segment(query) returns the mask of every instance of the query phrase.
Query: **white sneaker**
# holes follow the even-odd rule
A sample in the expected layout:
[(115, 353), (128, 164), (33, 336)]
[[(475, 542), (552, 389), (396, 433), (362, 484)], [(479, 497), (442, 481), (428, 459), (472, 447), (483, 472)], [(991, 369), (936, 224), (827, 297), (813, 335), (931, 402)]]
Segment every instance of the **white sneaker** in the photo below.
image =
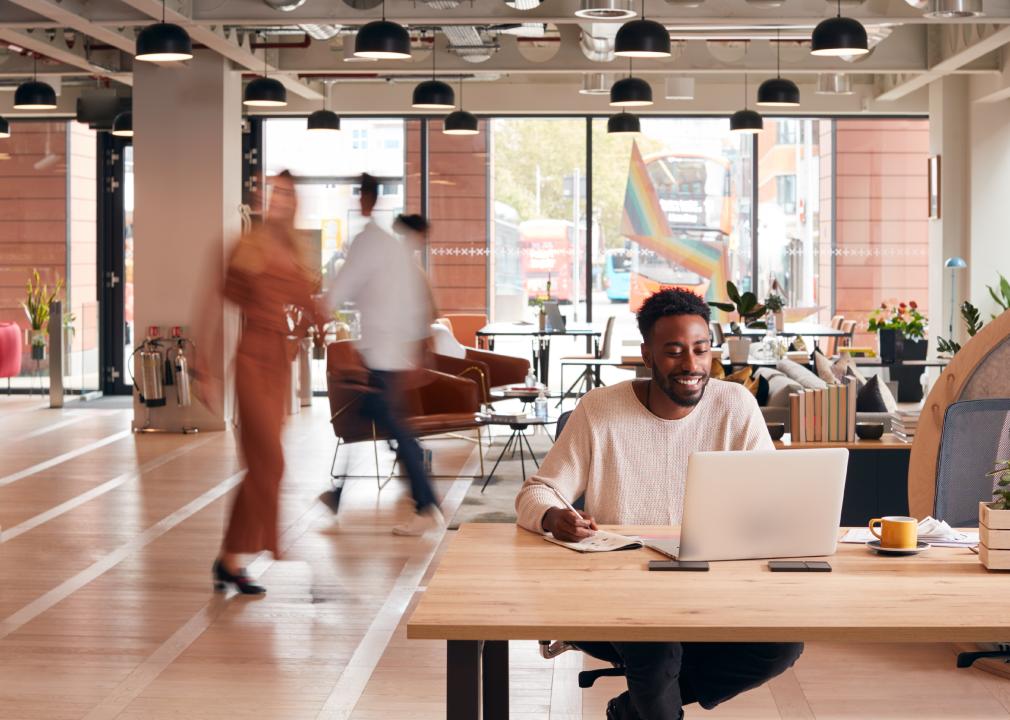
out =
[(420, 512), (415, 513), (409, 522), (394, 527), (392, 531), (394, 535), (407, 536), (421, 536), (431, 530), (444, 530), (446, 526), (445, 520), (440, 510), (435, 504)]

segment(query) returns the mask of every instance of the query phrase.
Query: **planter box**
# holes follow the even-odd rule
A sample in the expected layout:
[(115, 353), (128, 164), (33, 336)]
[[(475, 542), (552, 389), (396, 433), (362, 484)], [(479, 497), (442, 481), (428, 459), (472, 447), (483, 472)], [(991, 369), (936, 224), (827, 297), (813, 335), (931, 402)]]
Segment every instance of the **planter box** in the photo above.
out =
[(1010, 530), (1010, 510), (995, 510), (991, 507), (991, 503), (983, 502), (979, 502), (979, 516), (980, 524), (990, 530)]
[(1010, 550), (1000, 550), (990, 549), (980, 543), (979, 548), (979, 557), (982, 564), (989, 570), (1010, 570)]
[(989, 528), (984, 525), (979, 525), (980, 540), (980, 544), (984, 545), (990, 550), (1006, 550), (1010, 551), (1010, 530), (994, 530)]

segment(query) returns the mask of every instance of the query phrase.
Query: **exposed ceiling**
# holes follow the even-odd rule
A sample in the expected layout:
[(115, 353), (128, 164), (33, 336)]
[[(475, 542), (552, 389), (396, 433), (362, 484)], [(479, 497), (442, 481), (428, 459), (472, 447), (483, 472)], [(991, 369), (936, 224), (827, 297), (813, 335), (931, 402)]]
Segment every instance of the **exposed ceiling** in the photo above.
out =
[[(385, 16), (408, 27), (415, 44), (414, 58), (407, 61), (354, 62), (350, 55), (356, 28), (382, 14), (378, 0), (170, 0), (165, 6), (165, 20), (185, 26), (196, 45), (226, 57), (238, 72), (261, 73), (265, 65), (294, 95), (293, 113), (317, 106), (327, 83), (335, 80), (332, 94), (338, 106), (344, 84), (348, 112), (409, 110), (409, 88), (414, 78), (432, 74), (432, 55), (438, 76), (480, 81), (468, 95), (477, 108), (513, 111), (608, 112), (606, 100), (577, 94), (586, 73), (628, 73), (628, 60), (613, 57), (613, 35), (622, 22), (575, 17), (583, 0), (446, 0), (386, 1)], [(922, 104), (924, 86), (950, 73), (988, 77), (990, 97), (1005, 97), (1004, 48), (1010, 41), (1010, 0), (985, 0), (985, 16), (960, 19), (928, 18), (922, 0), (842, 0), (842, 14), (858, 19), (868, 30), (872, 52), (857, 61), (813, 57), (808, 53), (811, 28), (836, 12), (836, 3), (825, 0), (647, 0), (644, 15), (667, 26), (675, 47), (670, 59), (635, 61), (633, 72), (653, 82), (655, 95), (662, 99), (665, 76), (694, 76), (699, 100), (690, 110), (715, 112), (739, 104), (742, 78), (746, 74), (752, 86), (776, 73), (778, 51), (781, 74), (798, 82), (805, 97), (799, 112), (842, 111), (906, 112)], [(95, 84), (94, 77), (122, 87), (132, 83), (132, 51), (137, 31), (162, 16), (161, 0), (0, 0), (0, 89), (31, 75), (36, 54), (39, 76), (61, 77), (63, 88)], [(813, 90), (819, 73), (849, 73), (857, 98), (815, 98)], [(553, 88), (547, 96), (537, 88)]]

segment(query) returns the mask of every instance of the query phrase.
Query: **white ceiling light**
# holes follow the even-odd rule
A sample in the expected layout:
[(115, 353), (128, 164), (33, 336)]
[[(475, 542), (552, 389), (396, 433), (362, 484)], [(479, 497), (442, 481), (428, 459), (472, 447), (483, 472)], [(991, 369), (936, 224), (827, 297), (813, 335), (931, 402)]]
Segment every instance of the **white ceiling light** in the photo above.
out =
[(665, 85), (665, 91), (664, 98), (671, 100), (693, 100), (695, 91), (695, 79), (692, 77), (678, 76), (671, 76), (666, 78)]
[(637, 14), (633, 8), (633, 0), (580, 0), (580, 8), (575, 12), (575, 16), (584, 18), (608, 20), (625, 19), (633, 17)]
[(925, 17), (942, 18), (949, 19), (953, 18), (976, 17), (984, 14), (982, 0), (930, 0), (929, 5), (929, 11), (925, 13)]

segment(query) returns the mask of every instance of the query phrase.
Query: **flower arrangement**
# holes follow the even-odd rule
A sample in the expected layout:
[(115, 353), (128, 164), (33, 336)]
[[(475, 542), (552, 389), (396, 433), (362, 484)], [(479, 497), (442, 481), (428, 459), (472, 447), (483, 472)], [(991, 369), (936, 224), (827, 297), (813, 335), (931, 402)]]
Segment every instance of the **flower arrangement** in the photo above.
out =
[(904, 338), (914, 341), (924, 339), (926, 331), (927, 318), (918, 309), (918, 305), (913, 299), (907, 303), (901, 302), (896, 306), (890, 306), (885, 302), (871, 314), (868, 323), (868, 329), (872, 332), (877, 332), (881, 330), (894, 330), (900, 332)]
[(50, 291), (48, 285), (42, 283), (38, 270), (34, 268), (32, 274), (26, 283), (26, 296), (22, 304), (32, 331), (31, 345), (45, 346), (45, 333), (47, 329), (50, 314), (49, 305), (63, 289), (63, 280), (59, 278), (54, 288)]
[(764, 300), (764, 305), (768, 311), (774, 313), (782, 311), (786, 305), (783, 297), (775, 292), (771, 292)]

